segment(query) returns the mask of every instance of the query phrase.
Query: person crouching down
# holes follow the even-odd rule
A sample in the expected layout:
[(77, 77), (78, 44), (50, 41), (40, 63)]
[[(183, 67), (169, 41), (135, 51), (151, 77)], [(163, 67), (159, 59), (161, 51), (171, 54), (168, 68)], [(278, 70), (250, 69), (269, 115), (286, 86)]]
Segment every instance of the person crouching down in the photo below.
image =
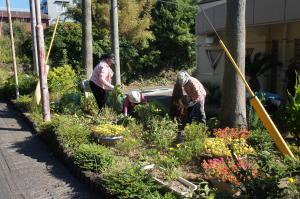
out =
[(147, 102), (147, 98), (141, 93), (137, 91), (132, 91), (128, 93), (125, 99), (123, 109), (125, 116), (130, 115), (134, 112), (134, 107), (137, 105), (141, 103), (146, 104)]
[(182, 86), (187, 95), (190, 100), (188, 104), (188, 122), (191, 123), (195, 121), (198, 122), (206, 123), (206, 117), (204, 108), (206, 92), (203, 86), (198, 79), (195, 78), (191, 76), (185, 71), (180, 71), (177, 76), (177, 83)]
[(103, 110), (102, 109), (106, 103), (107, 97), (107, 92), (114, 89), (114, 85), (111, 84), (113, 73), (111, 67), (114, 63), (114, 54), (110, 53), (103, 55), (99, 64), (94, 68), (90, 81), (90, 87), (94, 96), (95, 96), (96, 100), (99, 110)]

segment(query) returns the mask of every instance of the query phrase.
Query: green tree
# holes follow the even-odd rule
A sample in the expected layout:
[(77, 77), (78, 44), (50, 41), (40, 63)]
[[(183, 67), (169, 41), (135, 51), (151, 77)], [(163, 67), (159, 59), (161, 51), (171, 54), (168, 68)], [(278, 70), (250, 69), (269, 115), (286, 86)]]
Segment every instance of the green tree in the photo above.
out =
[(195, 63), (195, 16), (198, 10), (197, 4), (195, 0), (170, 0), (169, 3), (158, 1), (157, 2), (153, 10), (152, 15), (154, 21), (151, 28), (156, 38), (152, 45), (161, 52), (160, 57), (161, 64), (163, 64), (163, 67), (174, 67), (176, 68), (189, 67)]
[[(55, 66), (59, 66), (68, 64), (72, 66), (73, 68), (78, 70), (82, 70), (81, 65), (81, 48), (82, 32), (80, 24), (71, 22), (63, 22), (65, 23), (60, 23), (58, 24), (56, 36), (53, 45), (50, 56), (51, 61), (50, 65)], [(45, 40), (48, 47), (49, 45), (54, 28), (54, 24), (45, 31)]]
[[(246, 112), (246, 104), (245, 87), (241, 79), (238, 75), (234, 70), (232, 65), (228, 58), (225, 62), (223, 81), (221, 109), (221, 122), (223, 126), (236, 127), (247, 127)], [(245, 72), (245, 16), (246, 0), (227, 0), (227, 6), (226, 35), (226, 44), (228, 48), (240, 69), (243, 75)]]

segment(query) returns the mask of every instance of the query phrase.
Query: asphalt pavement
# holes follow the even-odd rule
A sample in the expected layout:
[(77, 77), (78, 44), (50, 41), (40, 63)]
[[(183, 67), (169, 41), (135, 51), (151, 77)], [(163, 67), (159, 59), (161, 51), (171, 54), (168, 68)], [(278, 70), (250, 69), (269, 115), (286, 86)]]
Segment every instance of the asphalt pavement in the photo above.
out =
[(79, 198), (82, 199), (90, 199), (97, 198), (97, 196), (89, 190), (87, 186), (83, 184), (69, 172), (67, 168), (56, 158), (41, 139), (31, 133), (31, 130), (27, 124), (19, 117), (17, 112), (10, 108), (6, 103), (0, 102), (0, 199), (63, 199)]

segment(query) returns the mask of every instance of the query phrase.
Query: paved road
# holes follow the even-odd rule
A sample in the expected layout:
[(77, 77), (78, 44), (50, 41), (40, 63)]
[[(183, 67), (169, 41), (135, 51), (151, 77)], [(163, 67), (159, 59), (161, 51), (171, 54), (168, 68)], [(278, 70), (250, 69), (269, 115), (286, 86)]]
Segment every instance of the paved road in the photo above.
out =
[(6, 104), (0, 102), (0, 199), (45, 199), (84, 198), (89, 199), (96, 198), (95, 193), (90, 192), (86, 186), (82, 184), (55, 158), (51, 152), (39, 138), (31, 134), (30, 129), (17, 115), (13, 110), (9, 109)]

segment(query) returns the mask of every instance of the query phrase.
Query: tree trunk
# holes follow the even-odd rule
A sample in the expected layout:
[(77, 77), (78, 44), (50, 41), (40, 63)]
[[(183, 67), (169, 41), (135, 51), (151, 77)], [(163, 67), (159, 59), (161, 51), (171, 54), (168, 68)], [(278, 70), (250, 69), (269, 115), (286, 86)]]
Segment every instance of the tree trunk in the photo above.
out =
[[(222, 94), (221, 112), (220, 117), (222, 126), (237, 127), (247, 127), (246, 113), (246, 109), (245, 88), (244, 84), (238, 75), (234, 70), (232, 65), (230, 61), (226, 58), (224, 70)], [(246, 0), (227, 0), (227, 8), (226, 31), (226, 44), (228, 48), (240, 69), (243, 75), (245, 72), (245, 16)]]
[(82, 39), (83, 47), (83, 65), (85, 69), (86, 73), (86, 77), (88, 80), (91, 76), (93, 71), (93, 58), (92, 39), (92, 27), (91, 8), (91, 0), (83, 0), (82, 3), (83, 20), (82, 27), (82, 31), (83, 35)]

